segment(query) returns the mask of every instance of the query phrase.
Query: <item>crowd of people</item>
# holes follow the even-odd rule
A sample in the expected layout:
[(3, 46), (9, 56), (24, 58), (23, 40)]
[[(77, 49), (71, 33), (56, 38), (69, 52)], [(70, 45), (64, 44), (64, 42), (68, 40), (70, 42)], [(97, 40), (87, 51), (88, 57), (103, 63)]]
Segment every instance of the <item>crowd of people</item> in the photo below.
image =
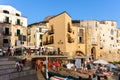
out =
[(89, 59), (89, 61), (80, 65), (83, 65), (79, 68), (76, 67), (75, 62), (76, 61), (69, 60), (55, 59), (51, 59), (51, 60), (49, 59), (47, 63), (46, 60), (47, 59), (38, 59), (35, 61), (35, 65), (34, 63), (36, 70), (38, 70), (44, 72), (45, 72), (46, 66), (51, 72), (51, 70), (55, 72), (56, 72), (60, 73), (58, 72), (62, 70), (63, 69), (67, 71), (65, 72), (70, 74), (68, 75), (74, 74), (74, 77), (77, 73), (77, 77), (78, 75), (80, 79), (81, 78), (80, 80), (82, 80), (82, 77), (79, 76), (79, 74), (85, 74), (89, 76), (86, 80), (101, 80), (102, 77), (103, 79), (104, 80), (109, 80), (109, 79), (108, 77), (113, 75), (113, 72), (109, 71), (106, 67), (105, 65), (99, 64), (97, 65), (93, 63), (93, 60)]

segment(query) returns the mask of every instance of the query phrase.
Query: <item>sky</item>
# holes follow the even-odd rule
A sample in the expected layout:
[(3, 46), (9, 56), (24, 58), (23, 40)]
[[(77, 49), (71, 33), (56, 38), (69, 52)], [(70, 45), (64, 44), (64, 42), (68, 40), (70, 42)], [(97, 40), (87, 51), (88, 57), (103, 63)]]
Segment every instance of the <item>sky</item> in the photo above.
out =
[(120, 28), (120, 0), (0, 0), (0, 5), (10, 5), (17, 9), (17, 10), (21, 11), (23, 17), (24, 15), (28, 20), (28, 24), (31, 24), (37, 22), (43, 21), (45, 17), (50, 16), (56, 15), (65, 11), (71, 16), (72, 20), (113, 20), (117, 21), (118, 26), (116, 26)]

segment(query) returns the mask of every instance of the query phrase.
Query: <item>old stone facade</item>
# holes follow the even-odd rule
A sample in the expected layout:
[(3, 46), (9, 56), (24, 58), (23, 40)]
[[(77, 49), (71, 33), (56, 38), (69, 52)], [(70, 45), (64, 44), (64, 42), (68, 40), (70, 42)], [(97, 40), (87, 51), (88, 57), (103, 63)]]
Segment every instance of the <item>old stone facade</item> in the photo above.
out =
[[(98, 59), (103, 59), (109, 61), (119, 61), (120, 57), (119, 51), (120, 47), (119, 40), (119, 30), (116, 26), (116, 22), (114, 21), (106, 20), (106, 21), (88, 20), (72, 20), (70, 16), (65, 12), (62, 13), (57, 15), (53, 17), (48, 21), (49, 25), (49, 30), (44, 34), (43, 39), (43, 46), (50, 46), (56, 48), (54, 49), (58, 49), (58, 48), (64, 53), (68, 53), (69, 58), (70, 57), (73, 57), (78, 55), (83, 56), (93, 56), (93, 58)], [(113, 58), (114, 56), (114, 60)]]

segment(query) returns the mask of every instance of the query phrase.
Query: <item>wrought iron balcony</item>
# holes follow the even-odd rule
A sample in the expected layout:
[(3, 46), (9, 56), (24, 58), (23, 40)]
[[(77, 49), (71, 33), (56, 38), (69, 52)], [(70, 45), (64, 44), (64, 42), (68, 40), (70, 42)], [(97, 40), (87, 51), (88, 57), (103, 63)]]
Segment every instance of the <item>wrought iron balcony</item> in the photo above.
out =
[(49, 30), (48, 33), (49, 35), (54, 34), (54, 30)]
[(44, 40), (43, 45), (47, 45), (55, 43), (54, 42), (54, 40), (49, 40), (51, 41), (45, 41)]
[(11, 36), (12, 33), (11, 32), (7, 32), (3, 31), (3, 35), (6, 36)]

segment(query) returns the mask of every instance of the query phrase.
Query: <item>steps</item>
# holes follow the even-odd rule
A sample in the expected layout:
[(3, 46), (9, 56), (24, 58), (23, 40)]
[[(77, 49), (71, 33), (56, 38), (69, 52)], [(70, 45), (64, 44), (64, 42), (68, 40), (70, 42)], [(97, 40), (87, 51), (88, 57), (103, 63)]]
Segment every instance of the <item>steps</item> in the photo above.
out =
[[(36, 71), (30, 68), (29, 66), (23, 67), (23, 71), (19, 72), (16, 70), (15, 65), (16, 62), (14, 58), (13, 59), (8, 57), (9, 58), (3, 57), (1, 58), (0, 56), (0, 80), (30, 80), (29, 78), (31, 77), (32, 79), (31, 80), (38, 80), (36, 75)], [(26, 77), (29, 76), (30, 76), (30, 77)], [(32, 77), (33, 75), (33, 79)], [(21, 79), (22, 78), (24, 79)]]

